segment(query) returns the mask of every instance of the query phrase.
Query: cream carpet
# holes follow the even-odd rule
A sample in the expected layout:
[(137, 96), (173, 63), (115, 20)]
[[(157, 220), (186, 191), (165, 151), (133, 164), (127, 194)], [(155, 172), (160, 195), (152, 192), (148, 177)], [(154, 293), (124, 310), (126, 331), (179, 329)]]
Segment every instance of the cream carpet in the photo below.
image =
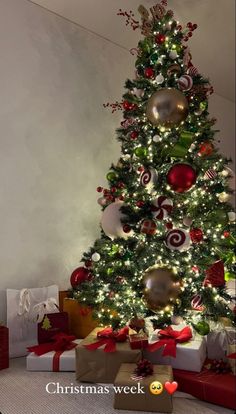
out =
[[(76, 385), (73, 373), (27, 372), (25, 368), (25, 358), (12, 359), (10, 369), (0, 371), (0, 414), (116, 414), (138, 414), (133, 411), (113, 410), (113, 393), (104, 395), (84, 394), (77, 395), (69, 394), (47, 394), (45, 388), (47, 382), (59, 382), (64, 386)], [(206, 403), (200, 401), (195, 399), (183, 398), (183, 394), (177, 392), (174, 398), (174, 409), (173, 414), (233, 414), (233, 411)]]

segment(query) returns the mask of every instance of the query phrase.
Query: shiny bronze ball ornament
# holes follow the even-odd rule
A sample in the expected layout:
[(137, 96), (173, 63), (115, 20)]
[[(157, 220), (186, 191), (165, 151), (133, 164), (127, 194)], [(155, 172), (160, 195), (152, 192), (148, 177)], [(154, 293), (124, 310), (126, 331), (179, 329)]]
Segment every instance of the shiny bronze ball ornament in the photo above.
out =
[(143, 279), (144, 291), (143, 289), (144, 300), (146, 301), (148, 308), (154, 312), (164, 309), (166, 306), (173, 305), (178, 297), (181, 291), (181, 284), (172, 270), (167, 268), (162, 268), (152, 267), (147, 270), (144, 275)]
[(146, 115), (149, 121), (155, 126), (162, 126), (167, 128), (171, 128), (177, 126), (186, 119), (187, 115), (188, 117), (189, 107), (188, 102), (184, 94), (180, 91), (174, 88), (163, 88), (156, 91), (149, 99), (147, 103)]

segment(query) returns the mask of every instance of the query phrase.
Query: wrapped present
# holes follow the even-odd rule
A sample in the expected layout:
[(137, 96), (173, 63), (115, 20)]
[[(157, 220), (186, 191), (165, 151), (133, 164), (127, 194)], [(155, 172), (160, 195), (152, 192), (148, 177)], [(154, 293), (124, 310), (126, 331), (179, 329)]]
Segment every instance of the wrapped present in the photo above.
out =
[(225, 325), (222, 321), (217, 323), (213, 322), (210, 323), (211, 332), (206, 336), (207, 356), (210, 359), (214, 359), (218, 360), (221, 359), (226, 360), (226, 357), (228, 344), (236, 343), (236, 329), (231, 325)]
[(7, 327), (0, 325), (0, 370), (5, 369), (9, 367), (9, 331)]
[[(132, 375), (136, 367), (136, 364), (124, 363), (121, 366), (114, 382), (114, 387), (118, 387), (122, 391), (115, 393), (114, 402), (114, 408), (123, 410), (159, 412), (164, 413), (171, 413), (173, 409), (172, 397), (166, 390), (163, 385), (167, 382), (172, 382), (173, 378), (172, 367), (160, 365), (153, 366), (153, 374), (149, 376), (139, 379), (138, 383), (143, 392), (132, 393), (132, 392), (127, 393), (127, 388), (123, 387), (137, 387), (137, 381), (134, 380)], [(163, 391), (158, 395), (150, 392), (150, 384), (156, 381), (160, 382), (163, 386)]]
[(122, 330), (115, 334), (116, 338), (112, 334), (111, 328), (107, 328), (105, 331), (100, 328), (96, 328), (76, 347), (76, 377), (78, 381), (108, 383), (113, 383), (117, 373), (122, 363), (137, 363), (141, 358), (141, 350), (131, 350), (127, 340), (128, 330)]
[(69, 334), (69, 329), (68, 314), (65, 312), (57, 312), (59, 313), (46, 314), (43, 319), (38, 325), (38, 342), (39, 344), (43, 343), (50, 342), (55, 335), (60, 332), (63, 333)]
[(53, 342), (46, 343), (33, 346), (28, 348), (30, 352), (26, 359), (27, 365), (27, 370), (32, 371), (52, 371), (56, 372), (61, 371), (75, 371), (76, 364), (75, 361), (75, 347), (79, 344), (81, 340), (76, 339), (72, 336), (60, 333), (53, 338)]
[(148, 347), (148, 337), (146, 334), (142, 333), (137, 333), (139, 334), (133, 334), (129, 335), (129, 341), (131, 349), (144, 349)]
[(202, 371), (198, 373), (191, 372), (184, 370), (173, 369), (174, 378), (178, 383), (178, 391), (181, 391), (190, 394), (195, 397), (213, 404), (219, 405), (231, 409), (236, 409), (235, 379), (232, 373), (220, 374), (217, 373), (204, 367)]
[(92, 312), (91, 308), (84, 306), (80, 305), (75, 299), (68, 298), (64, 298), (63, 305), (63, 310), (68, 313), (69, 321), (69, 329), (70, 333), (74, 335), (78, 338), (86, 338), (93, 329), (97, 327), (97, 323), (92, 317)]
[(236, 375), (236, 343), (232, 344), (229, 344), (227, 350), (228, 351), (227, 358), (232, 371), (233, 375)]
[(203, 338), (199, 335), (195, 335), (193, 339), (191, 328), (186, 325), (183, 329), (175, 330), (170, 327), (164, 330), (160, 330), (152, 336), (151, 340), (147, 349), (144, 350), (144, 357), (151, 361), (152, 363), (157, 364), (170, 365), (174, 368), (181, 369), (186, 368), (190, 371), (200, 372), (206, 357), (206, 344)]
[(27, 347), (36, 343), (37, 343), (37, 324), (43, 320), (44, 315), (49, 313), (58, 312), (58, 286), (54, 285), (48, 287), (24, 289), (19, 290), (11, 289), (7, 289), (7, 325), (9, 329), (9, 347), (10, 357), (18, 357), (27, 355)]

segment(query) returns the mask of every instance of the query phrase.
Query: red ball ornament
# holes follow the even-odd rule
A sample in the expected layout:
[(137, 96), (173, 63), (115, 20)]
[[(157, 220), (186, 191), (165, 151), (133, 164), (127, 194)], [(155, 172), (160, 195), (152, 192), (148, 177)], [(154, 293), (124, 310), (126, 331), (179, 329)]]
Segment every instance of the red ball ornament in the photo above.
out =
[(224, 231), (224, 233), (223, 234), (225, 238), (228, 238), (230, 236), (230, 232), (228, 231)]
[(80, 268), (75, 269), (71, 275), (70, 280), (71, 285), (74, 289), (75, 288), (85, 281), (90, 280), (92, 276), (87, 268), (83, 267), (78, 267)]
[(164, 34), (160, 34), (160, 33), (156, 35), (155, 39), (156, 43), (160, 45), (164, 43), (166, 38)]
[(196, 182), (197, 176), (195, 171), (190, 165), (179, 163), (181, 164), (176, 164), (171, 167), (167, 174), (167, 183), (169, 184), (173, 191), (180, 193), (182, 193), (188, 191)]
[(153, 78), (155, 73), (153, 69), (151, 68), (146, 68), (144, 72), (145, 76), (146, 77), (150, 79), (151, 78)]
[(200, 145), (198, 155), (201, 156), (206, 156), (211, 155), (214, 149), (214, 147), (212, 143), (210, 142), (205, 142)]
[(131, 231), (131, 227), (127, 224), (126, 223), (123, 227), (123, 231), (126, 233), (129, 233)]
[(132, 131), (130, 135), (130, 137), (133, 141), (134, 140), (138, 137), (138, 132), (136, 131)]
[(121, 189), (125, 188), (125, 184), (122, 182), (118, 182), (117, 186), (120, 190)]
[(166, 221), (165, 226), (168, 230), (171, 230), (173, 227), (173, 223), (171, 222), (167, 222)]
[(199, 228), (192, 228), (190, 231), (190, 237), (192, 242), (195, 243), (200, 243), (203, 239), (203, 233), (201, 229)]
[(140, 200), (136, 202), (136, 206), (140, 208), (142, 208), (144, 205), (145, 204), (144, 201)]
[(111, 187), (110, 191), (113, 193), (115, 193), (117, 190), (117, 188), (115, 187)]
[(100, 186), (98, 187), (97, 188), (97, 192), (102, 192), (103, 190), (104, 189)]

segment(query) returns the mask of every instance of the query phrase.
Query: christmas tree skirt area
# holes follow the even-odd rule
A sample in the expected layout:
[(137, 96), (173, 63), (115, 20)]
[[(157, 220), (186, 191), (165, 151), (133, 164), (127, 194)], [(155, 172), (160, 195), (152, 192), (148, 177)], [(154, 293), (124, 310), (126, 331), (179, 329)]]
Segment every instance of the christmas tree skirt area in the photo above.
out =
[[(76, 414), (107, 414), (114, 413), (121, 414), (136, 413), (132, 411), (117, 410), (113, 409), (113, 394), (112, 385), (108, 386), (111, 388), (109, 394), (47, 394), (45, 389), (48, 382), (59, 382), (62, 387), (66, 386), (77, 385), (74, 373), (60, 372), (30, 372), (26, 371), (26, 363), (25, 358), (18, 358), (10, 361), (10, 368), (6, 370), (2, 370), (0, 374), (0, 413), (5, 414)], [(173, 414), (217, 414), (233, 414), (233, 411), (197, 400), (177, 392), (175, 395), (173, 402), (174, 407)]]

